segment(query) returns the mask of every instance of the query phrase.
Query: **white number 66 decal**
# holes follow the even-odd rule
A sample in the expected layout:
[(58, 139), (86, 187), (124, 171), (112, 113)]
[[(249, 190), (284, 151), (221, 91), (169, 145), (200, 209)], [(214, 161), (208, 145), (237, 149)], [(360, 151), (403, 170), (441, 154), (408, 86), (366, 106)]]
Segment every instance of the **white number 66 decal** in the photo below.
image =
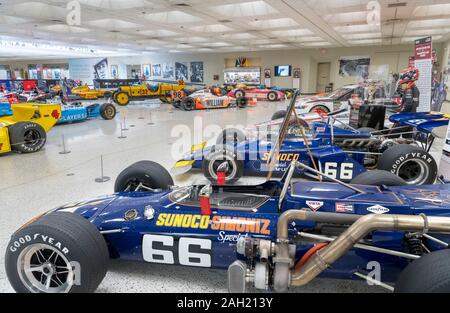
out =
[[(174, 264), (178, 263), (181, 265), (199, 267), (211, 267), (211, 252), (212, 244), (211, 240), (198, 238), (179, 238), (178, 242), (175, 241), (173, 237), (160, 235), (144, 235), (142, 246), (143, 257), (146, 262), (166, 264)], [(193, 248), (197, 248), (194, 253)], [(154, 246), (158, 244), (158, 248)]]

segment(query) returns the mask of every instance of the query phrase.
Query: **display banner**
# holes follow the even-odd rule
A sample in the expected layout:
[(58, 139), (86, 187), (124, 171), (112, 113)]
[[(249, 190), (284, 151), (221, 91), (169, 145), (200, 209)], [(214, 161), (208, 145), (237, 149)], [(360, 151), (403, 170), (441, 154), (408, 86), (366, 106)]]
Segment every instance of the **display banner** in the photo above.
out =
[(443, 150), (443, 152), (439, 169), (439, 176), (443, 176), (445, 181), (450, 181), (450, 124), (447, 131), (447, 133)]
[(417, 82), (417, 86), (420, 92), (420, 98), (419, 103), (418, 112), (428, 112), (431, 110), (432, 88), (432, 81), (433, 59), (432, 37), (426, 37), (428, 38), (419, 39), (415, 41), (415, 66), (419, 71), (419, 79)]
[(70, 77), (81, 81), (89, 85), (93, 85), (93, 81), (96, 77), (97, 73), (102, 73), (102, 75), (106, 72), (107, 62), (105, 64), (105, 60), (96, 58), (97, 59), (73, 59), (69, 60), (69, 69)]

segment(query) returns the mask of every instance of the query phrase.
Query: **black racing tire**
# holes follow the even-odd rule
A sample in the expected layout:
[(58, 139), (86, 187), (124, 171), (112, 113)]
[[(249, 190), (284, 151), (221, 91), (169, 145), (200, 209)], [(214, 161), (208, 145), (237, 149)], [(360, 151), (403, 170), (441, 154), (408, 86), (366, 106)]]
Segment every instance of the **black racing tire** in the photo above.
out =
[(195, 107), (195, 100), (193, 98), (189, 97), (188, 97), (182, 101), (182, 106), (185, 111), (192, 111)]
[(276, 92), (272, 91), (268, 93), (267, 96), (267, 100), (271, 102), (274, 102), (279, 100), (278, 98), (278, 94)]
[(245, 97), (240, 97), (236, 99), (236, 103), (237, 107), (242, 108), (246, 108), (248, 105), (248, 99)]
[(179, 109), (181, 108), (181, 100), (174, 100), (172, 103), (173, 107)]
[(376, 186), (383, 186), (381, 185), (390, 186), (403, 186), (408, 185), (403, 179), (392, 173), (387, 171), (377, 170), (372, 171), (368, 171), (363, 173), (359, 175), (351, 181), (351, 184), (357, 185)]
[(243, 131), (240, 130), (235, 128), (227, 128), (229, 129), (224, 129), (221, 134), (217, 137), (216, 142), (217, 145), (227, 145), (233, 146), (236, 144), (242, 143), (243, 142), (247, 139)]
[(110, 120), (114, 119), (117, 113), (117, 111), (114, 105), (110, 103), (105, 103), (100, 106), (100, 114), (102, 118), (106, 120)]
[(41, 150), (45, 145), (47, 138), (46, 132), (41, 125), (31, 122), (19, 122), (8, 127), (10, 142), (12, 146), (12, 150), (22, 153), (33, 153)]
[[(75, 276), (75, 282), (79, 279), (78, 284), (63, 286), (62, 291), (73, 293), (83, 293), (94, 292), (107, 273), (110, 258), (107, 245), (103, 237), (94, 225), (84, 218), (77, 214), (65, 212), (55, 212), (45, 216), (17, 231), (11, 238), (5, 256), (5, 264), (7, 276), (14, 290), (21, 293), (40, 292), (45, 292), (45, 286), (40, 285), (37, 279), (41, 277), (41, 281), (45, 281), (45, 277), (37, 271), (27, 275), (21, 266), (29, 261), (30, 265), (36, 261), (40, 264), (54, 261), (54, 265), (60, 266), (67, 263), (80, 270), (81, 277)], [(63, 283), (67, 282), (67, 275), (61, 274), (52, 276), (51, 287), (56, 287), (57, 278)], [(41, 257), (49, 258), (44, 262)], [(53, 253), (53, 258), (48, 256)], [(58, 269), (54, 266), (53, 270)]]
[(148, 161), (140, 161), (130, 166), (121, 172), (117, 178), (115, 183), (114, 192), (119, 193), (117, 192), (136, 191), (137, 186), (142, 183), (145, 187), (153, 189), (161, 189), (166, 190), (173, 186), (174, 182), (169, 172), (162, 166), (156, 162)]
[(238, 155), (233, 151), (233, 147), (231, 147), (220, 145), (218, 145), (211, 148), (211, 152), (205, 158), (202, 164), (202, 171), (205, 177), (213, 184), (217, 183), (217, 175), (215, 171), (220, 164), (227, 161), (229, 165), (229, 169), (226, 175), (225, 183), (228, 185), (236, 183), (244, 174), (244, 162), (243, 158)]
[(287, 112), (286, 110), (281, 110), (276, 112), (272, 115), (271, 121), (272, 120), (276, 120), (284, 118), (286, 116)]
[(129, 104), (130, 102), (130, 97), (126, 92), (120, 91), (122, 92), (117, 92), (115, 96), (114, 101), (115, 103), (121, 106), (125, 106)]
[(311, 131), (309, 124), (304, 120), (300, 118), (292, 117), (288, 123), (287, 134), (299, 136), (302, 136), (301, 130), (299, 126), (302, 126), (306, 135), (310, 133)]
[(378, 169), (389, 171), (405, 180), (408, 185), (423, 185), (434, 184), (438, 175), (438, 167), (436, 162), (432, 155), (420, 148), (415, 146), (402, 144), (404, 145), (397, 145), (390, 148), (383, 153), (379, 159), (378, 164)]
[(411, 263), (402, 271), (396, 283), (394, 293), (450, 293), (450, 249), (446, 249), (427, 254)]
[(319, 112), (330, 113), (330, 112), (329, 108), (323, 105), (318, 105), (311, 108), (310, 112)]
[(112, 95), (112, 99), (115, 103), (116, 102), (116, 98), (117, 94), (119, 91), (117, 90), (113, 92)]
[(244, 90), (240, 89), (235, 92), (235, 96), (236, 100), (238, 98), (245, 97), (246, 94)]

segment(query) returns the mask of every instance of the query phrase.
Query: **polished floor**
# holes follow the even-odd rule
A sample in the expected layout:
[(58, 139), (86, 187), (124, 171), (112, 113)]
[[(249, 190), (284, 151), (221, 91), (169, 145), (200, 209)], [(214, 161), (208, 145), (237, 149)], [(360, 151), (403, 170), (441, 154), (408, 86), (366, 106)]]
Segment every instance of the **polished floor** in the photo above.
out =
[[(173, 130), (193, 129), (195, 117), (202, 117), (203, 129), (215, 124), (221, 127), (239, 125), (246, 126), (268, 120), (274, 112), (285, 107), (284, 103), (259, 103), (257, 107), (253, 107), (242, 110), (235, 109), (188, 112), (169, 109), (167, 105), (151, 103), (136, 103), (120, 109), (120, 113), (113, 122), (99, 119), (73, 124), (57, 126), (50, 133), (45, 150), (34, 154), (26, 155), (11, 154), (0, 156), (0, 292), (13, 292), (6, 278), (4, 267), (4, 252), (10, 236), (17, 228), (32, 217), (45, 211), (63, 204), (112, 193), (115, 177), (127, 166), (137, 161), (145, 159), (156, 161), (170, 169), (175, 161), (171, 152), (173, 144), (177, 141), (179, 133)], [(139, 263), (113, 262), (109, 272), (97, 291), (102, 292), (226, 292), (226, 271), (183, 268)], [(339, 281), (320, 279), (305, 287), (292, 289), (296, 292), (384, 292), (381, 288), (369, 286), (364, 282)], [(175, 182), (180, 185), (185, 185), (203, 180), (201, 175), (185, 175)], [(112, 178), (109, 182), (99, 183), (94, 181), (101, 176), (101, 157), (104, 163), (104, 175)], [(260, 181), (264, 178), (251, 178), (243, 183)], [(61, 145), (64, 137), (65, 146)], [(210, 134), (212, 139), (216, 134)], [(69, 154), (62, 154), (65, 150)]]

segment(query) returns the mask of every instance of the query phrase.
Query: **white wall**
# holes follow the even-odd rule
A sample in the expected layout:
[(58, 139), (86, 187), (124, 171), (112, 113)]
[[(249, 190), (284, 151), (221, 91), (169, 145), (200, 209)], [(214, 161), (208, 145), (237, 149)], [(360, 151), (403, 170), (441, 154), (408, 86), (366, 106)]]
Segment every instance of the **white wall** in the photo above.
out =
[[(383, 46), (340, 48), (289, 50), (254, 52), (224, 53), (166, 54), (149, 54), (144, 56), (132, 57), (108, 58), (109, 65), (138, 64), (157, 64), (180, 61), (181, 62), (204, 61), (205, 84), (218, 83), (213, 81), (213, 76), (218, 74), (223, 84), (223, 71), (225, 67), (225, 60), (241, 57), (246, 57), (250, 59), (258, 59), (262, 72), (265, 68), (269, 68), (273, 71), (275, 66), (288, 64), (302, 69), (301, 86), (302, 92), (315, 92), (317, 81), (317, 64), (321, 62), (331, 62), (331, 81), (336, 87), (357, 82), (355, 77), (340, 77), (339, 72), (339, 58), (347, 56), (369, 56), (371, 60), (372, 72), (379, 66), (387, 65), (389, 72), (396, 73), (407, 67), (409, 57), (414, 55), (414, 45), (399, 45), (397, 46)], [(285, 87), (292, 87), (293, 78), (272, 77), (272, 86)], [(35, 61), (13, 62), (14, 66), (27, 68), (27, 64), (42, 64), (61, 63), (61, 60), (45, 61)], [(439, 59), (444, 57), (444, 44), (435, 44), (433, 48), (437, 49)], [(78, 77), (70, 77), (76, 79)]]

